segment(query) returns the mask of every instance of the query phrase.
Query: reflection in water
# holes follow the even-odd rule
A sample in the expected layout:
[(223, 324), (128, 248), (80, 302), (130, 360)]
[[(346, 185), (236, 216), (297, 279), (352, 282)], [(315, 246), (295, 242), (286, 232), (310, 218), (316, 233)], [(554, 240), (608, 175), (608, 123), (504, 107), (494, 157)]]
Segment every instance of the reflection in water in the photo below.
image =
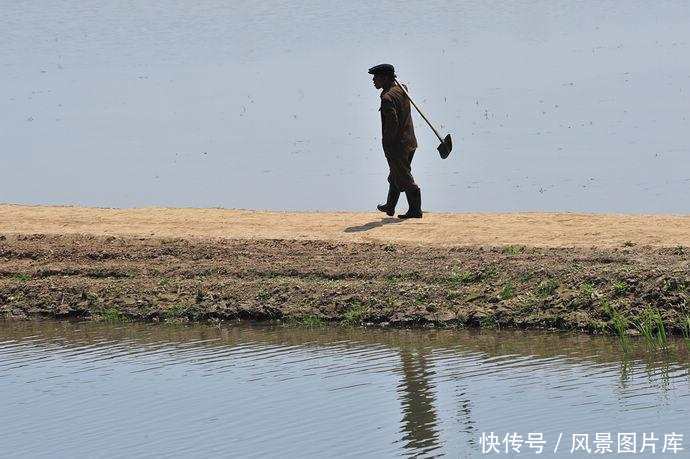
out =
[(445, 454), (478, 457), (481, 432), (543, 432), (547, 440), (562, 432), (665, 431), (684, 432), (690, 405), (690, 381), (687, 350), (681, 342), (668, 355), (648, 353), (637, 347), (627, 358), (618, 349), (615, 339), (564, 333), (549, 333), (354, 329), (240, 325), (228, 327), (42, 322), (0, 322), (0, 392), (3, 396), (0, 424), (5, 428), (0, 440), (0, 450), (26, 457), (46, 456), (253, 455), (292, 457), (321, 457), (325, 454), (378, 457), (398, 455), (427, 456)]
[(401, 402), (403, 411), (402, 428), (404, 432), (403, 440), (405, 447), (411, 449), (426, 453), (439, 447), (437, 425), (437, 418), (434, 403), (433, 389), (429, 380), (431, 373), (428, 363), (428, 354), (423, 349), (416, 349), (402, 348), (401, 353), (403, 381), (399, 389), (401, 393)]

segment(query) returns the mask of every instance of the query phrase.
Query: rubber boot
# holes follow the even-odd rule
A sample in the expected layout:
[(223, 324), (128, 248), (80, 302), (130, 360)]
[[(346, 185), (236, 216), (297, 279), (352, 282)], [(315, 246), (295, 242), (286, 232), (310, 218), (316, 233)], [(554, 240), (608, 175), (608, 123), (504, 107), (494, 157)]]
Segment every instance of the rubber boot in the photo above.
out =
[(417, 190), (405, 191), (409, 206), (409, 209), (407, 213), (398, 215), (398, 217), (403, 219), (412, 218), (422, 218), (423, 214), (421, 208), (421, 192), (418, 188)]
[(389, 189), (386, 204), (380, 204), (376, 206), (378, 210), (385, 213), (389, 216), (393, 216), (395, 213), (395, 208), (397, 204), (400, 195), (400, 191), (390, 185)]

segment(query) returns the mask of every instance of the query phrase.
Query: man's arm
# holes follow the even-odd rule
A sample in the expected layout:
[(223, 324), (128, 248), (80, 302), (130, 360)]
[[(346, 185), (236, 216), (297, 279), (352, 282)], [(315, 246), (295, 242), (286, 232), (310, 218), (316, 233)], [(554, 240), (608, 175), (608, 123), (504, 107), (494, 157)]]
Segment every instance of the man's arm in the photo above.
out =
[(384, 148), (396, 145), (399, 141), (399, 127), (397, 111), (393, 102), (389, 99), (384, 98), (381, 103), (382, 125), (382, 141)]

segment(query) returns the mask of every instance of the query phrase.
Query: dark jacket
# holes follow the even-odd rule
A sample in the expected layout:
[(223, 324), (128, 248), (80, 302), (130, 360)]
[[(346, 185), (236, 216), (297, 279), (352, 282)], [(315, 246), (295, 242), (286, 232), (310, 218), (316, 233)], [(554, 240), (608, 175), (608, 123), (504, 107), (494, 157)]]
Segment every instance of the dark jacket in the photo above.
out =
[(408, 152), (416, 149), (417, 144), (412, 121), (410, 101), (401, 88), (396, 85), (387, 90), (382, 92), (381, 99), (382, 141), (384, 151), (403, 151)]

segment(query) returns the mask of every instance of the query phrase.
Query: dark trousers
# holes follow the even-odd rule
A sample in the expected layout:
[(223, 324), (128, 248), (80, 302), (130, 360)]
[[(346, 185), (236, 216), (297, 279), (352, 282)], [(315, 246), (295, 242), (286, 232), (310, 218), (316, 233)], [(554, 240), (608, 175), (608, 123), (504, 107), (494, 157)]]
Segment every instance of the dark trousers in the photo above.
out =
[(420, 190), (418, 186), (415, 182), (411, 172), (411, 163), (416, 149), (408, 150), (404, 150), (393, 149), (384, 151), (389, 167), (388, 181), (392, 187), (396, 188), (401, 192)]

